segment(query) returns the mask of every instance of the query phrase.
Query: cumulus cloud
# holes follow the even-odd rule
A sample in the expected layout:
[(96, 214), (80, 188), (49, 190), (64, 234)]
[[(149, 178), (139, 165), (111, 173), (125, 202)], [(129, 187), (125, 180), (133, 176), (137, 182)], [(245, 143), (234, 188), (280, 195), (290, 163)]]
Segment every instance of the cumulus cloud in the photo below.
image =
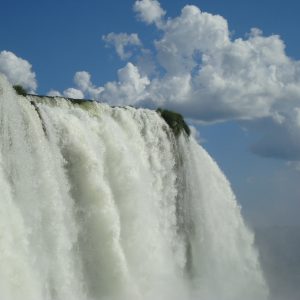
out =
[(150, 24), (154, 23), (158, 26), (160, 25), (163, 17), (166, 13), (161, 7), (159, 2), (156, 0), (140, 0), (135, 2), (134, 6), (134, 10), (138, 15), (139, 19), (140, 19), (148, 24)]
[(47, 96), (56, 97), (61, 97), (62, 95), (59, 91), (55, 90), (50, 90), (47, 94)]
[(74, 77), (74, 81), (75, 83), (81, 91), (85, 94), (87, 98), (94, 100), (99, 100), (100, 94), (102, 93), (103, 89), (102, 87), (97, 87), (92, 84), (91, 80), (91, 76), (88, 72), (84, 71), (76, 72), (76, 73)]
[(83, 99), (84, 97), (84, 95), (82, 91), (78, 89), (73, 88), (70, 88), (66, 89), (63, 93), (64, 96), (68, 98), (79, 99)]
[[(107, 45), (114, 47), (121, 60), (133, 60), (117, 71), (117, 79), (100, 86), (93, 84), (89, 73), (85, 71), (77, 72), (74, 77), (74, 86), (62, 92), (51, 90), (48, 95), (69, 97), (78, 99), (85, 98), (108, 102), (114, 105), (131, 105), (153, 107), (163, 107), (179, 111), (187, 118), (195, 122), (222, 122), (235, 119), (249, 129), (259, 131), (261, 137), (251, 148), (254, 153), (267, 157), (274, 157), (287, 160), (298, 166), (300, 159), (300, 62), (287, 57), (283, 40), (277, 35), (264, 36), (261, 30), (254, 28), (243, 37), (233, 38), (230, 32), (227, 20), (221, 16), (204, 12), (194, 5), (186, 5), (178, 16), (173, 18), (165, 18), (166, 13), (157, 0), (137, 0), (133, 6), (138, 18), (147, 24), (154, 24), (159, 34), (149, 49), (143, 48), (142, 43), (137, 34), (118, 33), (110, 33), (102, 38)], [(0, 72), (6, 75), (11, 84), (20, 84), (31, 92), (35, 91), (37, 86), (35, 75), (29, 62), (8, 51), (1, 51), (0, 56)]]
[[(284, 50), (285, 46), (280, 37), (275, 35), (268, 37), (261, 36), (259, 30), (253, 30), (248, 38), (231, 40), (227, 22), (223, 17), (202, 12), (197, 7), (189, 5), (184, 7), (179, 17), (168, 20), (164, 25), (162, 38), (155, 43), (159, 63), (165, 70), (165, 74), (159, 78), (154, 80), (156, 98), (164, 99), (165, 104), (181, 110), (190, 117), (206, 121), (217, 121), (229, 119), (253, 119), (273, 115), (273, 106), (283, 95), (285, 89), (289, 89), (290, 82), (299, 83), (299, 64), (292, 61), (287, 57)], [(181, 93), (174, 93), (169, 98), (169, 91), (165, 89), (166, 83), (180, 81), (179, 77), (183, 79), (181, 84), (183, 88)]]
[(188, 5), (183, 8), (180, 16), (176, 18), (167, 20), (163, 28), (163, 37), (155, 43), (160, 64), (164, 67), (166, 71), (173, 74), (174, 73), (191, 72), (199, 63), (202, 54), (218, 50), (226, 47), (229, 43), (229, 34), (227, 22), (222, 16), (215, 16), (207, 13), (203, 13), (195, 6)]
[[(69, 88), (63, 91), (63, 96), (76, 99), (88, 99), (108, 102), (110, 105), (132, 105), (138, 103), (147, 97), (147, 88), (150, 83), (149, 77), (141, 75), (137, 66), (131, 63), (127, 63), (125, 67), (118, 70), (118, 80), (116, 81), (106, 83), (103, 87), (96, 87), (91, 81), (91, 75), (85, 71), (76, 72), (74, 78), (74, 82), (77, 88)], [(61, 95), (58, 91), (52, 90), (47, 94), (50, 96), (59, 96)]]
[(148, 77), (141, 75), (137, 67), (131, 63), (127, 63), (127, 65), (123, 68), (118, 71), (118, 81), (110, 82), (106, 83), (104, 87), (103, 93), (101, 95), (101, 99), (110, 103), (114, 105), (126, 105), (135, 104), (144, 99), (147, 98), (147, 87), (150, 83)]
[(254, 121), (256, 130), (262, 131), (261, 139), (252, 147), (252, 151), (259, 155), (290, 160), (300, 160), (300, 133), (299, 118), (300, 96), (300, 62), (290, 59), (285, 52), (285, 44), (278, 35), (264, 36), (260, 30), (255, 28), (244, 38), (232, 39), (228, 27), (228, 23), (223, 17), (203, 12), (195, 6), (186, 5), (178, 17), (170, 19), (156, 26), (162, 33), (162, 37), (155, 41), (155, 47), (158, 66), (163, 68), (164, 72), (152, 79), (148, 89), (148, 102), (180, 111), (186, 116), (196, 121), (213, 122), (232, 120), (247, 121), (249, 127)]
[(113, 46), (115, 49), (117, 53), (122, 60), (126, 60), (132, 56), (132, 52), (131, 52), (127, 50), (126, 52), (126, 48), (129, 48), (129, 46), (140, 46), (142, 45), (140, 40), (137, 34), (135, 33), (131, 34), (121, 33), (117, 34), (112, 32), (107, 35), (104, 35), (102, 38), (106, 43), (107, 46)]
[(7, 78), (9, 82), (13, 85), (21, 85), (30, 92), (34, 92), (37, 88), (37, 84), (35, 74), (32, 70), (31, 64), (27, 61), (17, 56), (13, 53), (9, 51), (0, 51), (0, 73), (3, 73)]
[(255, 28), (243, 37), (233, 38), (230, 32), (227, 20), (221, 16), (204, 12), (194, 5), (186, 5), (176, 18), (164, 18), (166, 13), (157, 0), (139, 0), (134, 3), (134, 10), (139, 18), (147, 24), (154, 24), (159, 33), (150, 50), (140, 47), (135, 53), (126, 51), (128, 46), (138, 46), (142, 44), (137, 35), (111, 33), (103, 38), (107, 43), (114, 46), (121, 59), (128, 59), (130, 55), (135, 64), (129, 62), (118, 71), (118, 80), (97, 87), (91, 83), (90, 75), (86, 72), (78, 72), (75, 76), (75, 84), (82, 93), (96, 99), (116, 105), (124, 105), (131, 104), (152, 107), (159, 106), (179, 111), (193, 122), (223, 122), (229, 120), (237, 120), (250, 129), (261, 131), (261, 139), (252, 147), (252, 151), (259, 155), (295, 161), (300, 160), (300, 61), (296, 61), (287, 56), (284, 42), (278, 35), (264, 36), (261, 30)]

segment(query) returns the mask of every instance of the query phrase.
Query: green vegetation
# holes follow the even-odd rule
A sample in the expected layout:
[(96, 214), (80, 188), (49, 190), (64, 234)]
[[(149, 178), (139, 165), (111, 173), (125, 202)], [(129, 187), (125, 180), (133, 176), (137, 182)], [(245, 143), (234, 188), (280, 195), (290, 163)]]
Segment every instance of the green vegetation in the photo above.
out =
[(27, 91), (20, 85), (14, 85), (13, 88), (15, 89), (16, 93), (20, 95), (25, 96), (27, 95)]
[(90, 103), (94, 102), (94, 100), (86, 99), (76, 99), (63, 96), (55, 96), (41, 95), (31, 94), (27, 94), (30, 95), (32, 97), (44, 98), (49, 99), (65, 99), (70, 102), (74, 104), (81, 104)]
[(156, 111), (166, 122), (173, 131), (175, 135), (176, 136), (178, 136), (183, 130), (189, 137), (190, 133), (190, 129), (184, 120), (181, 114), (171, 111), (159, 108)]

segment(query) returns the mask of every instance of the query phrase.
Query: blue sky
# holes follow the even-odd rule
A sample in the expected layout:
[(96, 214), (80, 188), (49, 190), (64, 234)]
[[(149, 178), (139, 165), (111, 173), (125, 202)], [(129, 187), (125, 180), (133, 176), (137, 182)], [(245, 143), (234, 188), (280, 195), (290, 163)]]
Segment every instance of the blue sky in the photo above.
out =
[[(25, 78), (29, 88), (40, 94), (47, 94), (51, 90), (69, 96), (74, 94), (107, 101), (113, 104), (131, 104), (143, 106), (166, 106), (183, 113), (199, 131), (203, 145), (216, 160), (230, 180), (242, 206), (244, 215), (252, 225), (284, 224), (299, 224), (298, 212), (300, 208), (299, 172), (300, 146), (297, 139), (300, 135), (300, 93), (297, 88), (300, 83), (300, 41), (298, 37), (300, 3), (293, 0), (263, 0), (259, 1), (217, 0), (187, 1), (183, 0), (140, 1), (138, 6), (133, 0), (111, 1), (40, 1), (34, 0), (2, 1), (0, 16), (0, 71), (6, 73), (9, 65), (16, 69), (10, 76), (13, 83)], [(177, 87), (179, 82), (180, 90), (174, 92), (172, 87)], [(22, 62), (18, 58), (26, 60), (32, 67)], [(251, 28), (259, 28), (262, 33), (257, 30), (251, 32)], [(37, 76), (34, 82), (32, 71)], [(89, 73), (75, 73), (83, 70)]]

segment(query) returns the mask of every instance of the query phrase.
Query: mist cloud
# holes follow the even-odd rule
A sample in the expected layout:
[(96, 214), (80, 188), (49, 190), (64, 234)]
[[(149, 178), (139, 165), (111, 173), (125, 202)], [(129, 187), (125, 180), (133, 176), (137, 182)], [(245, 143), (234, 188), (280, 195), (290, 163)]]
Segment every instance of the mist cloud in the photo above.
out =
[(158, 27), (161, 23), (161, 21), (163, 17), (166, 13), (161, 7), (159, 2), (156, 0), (139, 0), (141, 1), (136, 1), (133, 7), (135, 12), (137, 13), (138, 18), (148, 24), (150, 24), (155, 23)]

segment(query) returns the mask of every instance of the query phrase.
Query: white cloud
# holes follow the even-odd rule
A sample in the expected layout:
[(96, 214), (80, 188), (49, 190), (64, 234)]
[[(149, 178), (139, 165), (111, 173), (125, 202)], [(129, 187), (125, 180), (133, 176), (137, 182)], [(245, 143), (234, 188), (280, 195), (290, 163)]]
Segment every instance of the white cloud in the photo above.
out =
[(82, 91), (74, 88), (69, 88), (67, 89), (63, 92), (63, 95), (68, 98), (79, 99), (83, 99), (84, 97), (84, 95)]
[(227, 21), (221, 16), (203, 12), (195, 6), (189, 4), (183, 8), (180, 15), (174, 18), (164, 18), (165, 12), (156, 0), (135, 1), (134, 9), (140, 19), (149, 24), (154, 23), (159, 31), (159, 38), (153, 42), (154, 47), (150, 50), (143, 49), (136, 55), (126, 51), (125, 47), (140, 43), (138, 37), (125, 34), (110, 34), (103, 38), (115, 48), (121, 58), (127, 58), (131, 55), (136, 64), (130, 63), (118, 71), (118, 80), (107, 83), (100, 88), (93, 85), (87, 72), (80, 72), (75, 74), (75, 83), (84, 94), (118, 106), (131, 104), (152, 107), (160, 106), (181, 112), (184, 116), (196, 122), (217, 122), (231, 120), (243, 122), (244, 127), (261, 132), (261, 139), (251, 149), (259, 155), (276, 157), (288, 160), (300, 160), (300, 61), (293, 60), (286, 55), (284, 42), (278, 35), (264, 36), (260, 30), (255, 28), (242, 38), (233, 39), (230, 33)]
[(171, 109), (175, 106), (180, 106), (186, 104), (186, 99), (189, 98), (192, 91), (192, 76), (188, 73), (184, 73), (180, 74), (172, 75), (167, 75), (162, 78), (153, 78), (149, 86), (149, 96), (146, 100), (150, 102), (150, 106), (166, 106), (166, 103)]
[(74, 81), (75, 83), (79, 88), (86, 96), (88, 98), (94, 100), (98, 100), (103, 90), (103, 88), (94, 86), (91, 81), (91, 76), (88, 72), (84, 71), (76, 72), (76, 73), (74, 77)]
[(79, 71), (78, 73), (77, 71), (74, 77), (74, 81), (77, 86), (83, 91), (86, 91), (91, 85), (91, 77), (89, 73), (85, 71)]
[(61, 97), (62, 96), (60, 92), (56, 90), (50, 90), (47, 94), (47, 96), (56, 97)]
[(127, 65), (123, 68), (118, 71), (118, 81), (110, 82), (105, 84), (103, 93), (101, 95), (101, 100), (107, 101), (109, 103), (115, 105), (125, 105), (134, 104), (146, 98), (147, 96), (146, 88), (150, 83), (149, 79), (145, 76), (141, 76), (137, 67), (131, 63), (127, 63)]
[[(230, 119), (250, 119), (270, 116), (274, 113), (273, 106), (284, 94), (284, 88), (289, 88), (290, 83), (296, 80), (296, 86), (299, 81), (299, 64), (292, 61), (285, 55), (284, 44), (278, 36), (263, 37), (257, 29), (253, 30), (247, 39), (240, 39), (231, 40), (227, 22), (223, 17), (202, 12), (197, 7), (189, 5), (183, 8), (181, 15), (174, 19), (170, 19), (159, 29), (163, 31), (162, 38), (155, 42), (159, 63), (165, 70), (165, 75), (152, 81), (155, 85), (155, 92), (160, 95), (159, 99), (164, 99), (165, 105), (181, 110), (190, 117), (208, 121), (216, 121)], [(189, 84), (185, 79), (181, 82), (182, 93), (171, 93), (171, 98), (166, 87), (166, 82), (176, 82), (180, 78), (187, 78), (190, 76)]]
[[(159, 38), (153, 42), (152, 50), (144, 49), (137, 34), (111, 33), (103, 37), (108, 45), (114, 46), (121, 59), (132, 58), (135, 64), (129, 62), (119, 70), (117, 80), (98, 87), (92, 83), (90, 74), (85, 71), (77, 72), (74, 77), (75, 88), (69, 88), (62, 92), (64, 96), (72, 98), (86, 98), (104, 101), (114, 105), (138, 105), (152, 107), (164, 107), (178, 111), (194, 122), (217, 122), (231, 120), (240, 121), (246, 129), (260, 131), (261, 139), (253, 145), (252, 151), (262, 156), (279, 158), (297, 163), (300, 159), (300, 61), (296, 61), (287, 56), (284, 43), (278, 35), (265, 36), (259, 29), (255, 28), (242, 38), (233, 39), (230, 33), (227, 21), (221, 16), (203, 12), (195, 6), (189, 4), (183, 8), (179, 16), (172, 18), (164, 18), (166, 13), (157, 0), (135, 0), (134, 9), (140, 19), (148, 24), (154, 24), (159, 31)], [(0, 56), (0, 72), (6, 75), (11, 84), (19, 84), (33, 93), (37, 86), (35, 75), (29, 62), (8, 51), (1, 51)], [(58, 91), (52, 90), (47, 94), (56, 96), (61, 95)], [(139, 52), (133, 51), (133, 47), (140, 47)]]
[(106, 45), (114, 47), (117, 53), (122, 60), (126, 60), (132, 56), (132, 52), (124, 50), (130, 46), (140, 46), (142, 45), (140, 40), (137, 34), (135, 33), (131, 34), (121, 33), (117, 34), (112, 32), (107, 35), (105, 35), (101, 38), (106, 42)]
[(156, 76), (158, 72), (157, 67), (155, 63), (155, 58), (151, 50), (142, 48), (136, 60), (137, 62), (137, 66), (141, 74), (153, 77), (154, 76)]
[[(215, 16), (207, 13), (203, 13), (195, 6), (188, 5), (183, 8), (180, 16), (176, 18), (168, 20), (163, 27), (163, 36), (160, 40), (155, 42), (156, 47), (160, 64), (165, 68), (167, 72), (172, 73), (190, 72), (199, 62), (200, 55), (221, 49), (225, 47), (229, 44), (229, 34), (227, 22), (222, 16)], [(197, 60), (197, 54), (199, 57)]]
[(137, 12), (138, 16), (140, 19), (148, 24), (150, 24), (155, 23), (158, 27), (160, 24), (162, 19), (166, 12), (161, 8), (160, 3), (156, 0), (139, 0), (135, 2), (134, 7), (134, 11)]
[(35, 74), (32, 70), (31, 64), (27, 61), (17, 56), (13, 53), (9, 51), (0, 51), (0, 73), (3, 73), (7, 78), (9, 82), (13, 85), (21, 85), (30, 92), (35, 92), (37, 85)]
[[(75, 72), (74, 81), (78, 88), (68, 88), (62, 93), (65, 97), (77, 99), (82, 99), (87, 98), (93, 100), (105, 101), (112, 105), (129, 105), (137, 103), (147, 97), (147, 86), (151, 83), (147, 76), (142, 76), (137, 67), (131, 63), (127, 63), (127, 65), (118, 71), (118, 80), (116, 81), (106, 83), (103, 87), (96, 87), (91, 81), (91, 77), (89, 73), (85, 71)], [(54, 96), (60, 95), (60, 93), (56, 91), (50, 91), (47, 95)]]

